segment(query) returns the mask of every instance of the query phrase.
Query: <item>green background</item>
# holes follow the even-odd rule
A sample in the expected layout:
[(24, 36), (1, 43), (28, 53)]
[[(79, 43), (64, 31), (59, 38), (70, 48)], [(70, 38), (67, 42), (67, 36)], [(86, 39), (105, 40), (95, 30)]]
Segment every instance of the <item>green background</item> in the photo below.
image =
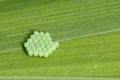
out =
[[(54, 76), (52, 77), (59, 76), (84, 77), (95, 77), (116, 78), (120, 78), (120, 0), (1, 0), (0, 3), (0, 76)], [(30, 36), (35, 30), (49, 32), (54, 41), (60, 41), (60, 47), (51, 55), (47, 58), (33, 57), (29, 57), (26, 53), (24, 49), (23, 44)]]

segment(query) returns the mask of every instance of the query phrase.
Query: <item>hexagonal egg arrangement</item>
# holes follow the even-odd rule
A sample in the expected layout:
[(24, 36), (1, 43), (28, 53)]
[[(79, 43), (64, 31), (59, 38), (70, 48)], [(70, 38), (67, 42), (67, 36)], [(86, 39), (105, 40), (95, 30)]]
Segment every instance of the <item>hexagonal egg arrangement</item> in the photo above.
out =
[(46, 33), (42, 32), (35, 31), (33, 35), (31, 35), (31, 37), (27, 40), (28, 41), (24, 43), (24, 47), (26, 48), (26, 52), (27, 51), (29, 56), (33, 56), (48, 57), (51, 53), (52, 55), (52, 52), (56, 50), (57, 47), (59, 47), (59, 42), (55, 41), (54, 43), (52, 40), (52, 38), (51, 38), (49, 33), (47, 31)]

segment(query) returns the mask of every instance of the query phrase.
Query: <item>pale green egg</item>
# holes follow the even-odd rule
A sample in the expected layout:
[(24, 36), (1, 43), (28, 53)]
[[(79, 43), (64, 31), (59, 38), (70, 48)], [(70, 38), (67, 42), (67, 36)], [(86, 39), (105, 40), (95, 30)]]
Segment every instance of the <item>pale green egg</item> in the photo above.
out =
[(25, 43), (24, 46), (27, 47), (30, 45), (27, 43)]
[(32, 42), (32, 39), (28, 39), (27, 42), (30, 43)]
[(48, 57), (50, 55), (47, 53), (48, 52), (44, 53), (44, 57)]
[(34, 56), (38, 56), (39, 53), (36, 51), (34, 51)]
[(39, 56), (42, 57), (43, 56), (43, 52), (41, 51), (39, 51)]
[(35, 35), (31, 35), (31, 38), (34, 39), (35, 39)]
[(40, 34), (38, 35), (43, 36), (44, 34), (44, 32), (40, 32)]
[(59, 47), (59, 43), (56, 41), (55, 42), (55, 46), (58, 47)]
[(30, 50), (28, 53), (29, 56), (33, 56), (33, 52)]
[(46, 37), (49, 37), (50, 35), (47, 31), (45, 34)]
[(39, 33), (40, 32), (36, 31), (35, 30), (34, 35), (38, 35)]
[(27, 47), (26, 50), (29, 52), (31, 49), (31, 47)]

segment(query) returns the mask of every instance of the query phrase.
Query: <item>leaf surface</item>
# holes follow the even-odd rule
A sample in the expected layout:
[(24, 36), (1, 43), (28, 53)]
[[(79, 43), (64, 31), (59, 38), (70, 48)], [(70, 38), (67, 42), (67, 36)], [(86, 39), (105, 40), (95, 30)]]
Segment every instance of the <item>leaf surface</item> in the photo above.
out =
[[(92, 77), (119, 77), (120, 70), (120, 61), (119, 57), (120, 45), (119, 40), (120, 42), (120, 22), (119, 24), (120, 18), (120, 1), (118, 0), (68, 0), (39, 0), (7, 0), (3, 1), (0, 2), (0, 37), (1, 35), (0, 42), (0, 75), (3, 76), (67, 76)], [(23, 47), (23, 44), (30, 36), (35, 30), (49, 32), (54, 40), (60, 41), (60, 46), (49, 58), (29, 57), (26, 53)]]

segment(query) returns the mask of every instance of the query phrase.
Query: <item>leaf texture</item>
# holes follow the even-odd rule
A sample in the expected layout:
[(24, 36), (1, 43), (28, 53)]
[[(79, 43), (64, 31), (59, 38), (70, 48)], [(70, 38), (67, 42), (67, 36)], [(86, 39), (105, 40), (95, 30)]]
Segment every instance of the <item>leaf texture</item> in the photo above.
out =
[[(6, 0), (2, 0), (0, 3), (0, 59), (0, 75), (3, 76), (62, 76), (97, 77), (120, 77), (120, 58), (119, 60), (120, 54), (119, 55), (120, 46), (120, 42), (119, 44), (120, 38), (120, 22), (119, 24), (120, 18), (120, 1), (118, 0), (62, 0)], [(60, 41), (60, 46), (56, 52), (47, 59), (41, 58), (31, 57), (27, 56), (23, 48), (23, 44), (26, 40), (35, 30), (49, 32), (54, 40)]]

